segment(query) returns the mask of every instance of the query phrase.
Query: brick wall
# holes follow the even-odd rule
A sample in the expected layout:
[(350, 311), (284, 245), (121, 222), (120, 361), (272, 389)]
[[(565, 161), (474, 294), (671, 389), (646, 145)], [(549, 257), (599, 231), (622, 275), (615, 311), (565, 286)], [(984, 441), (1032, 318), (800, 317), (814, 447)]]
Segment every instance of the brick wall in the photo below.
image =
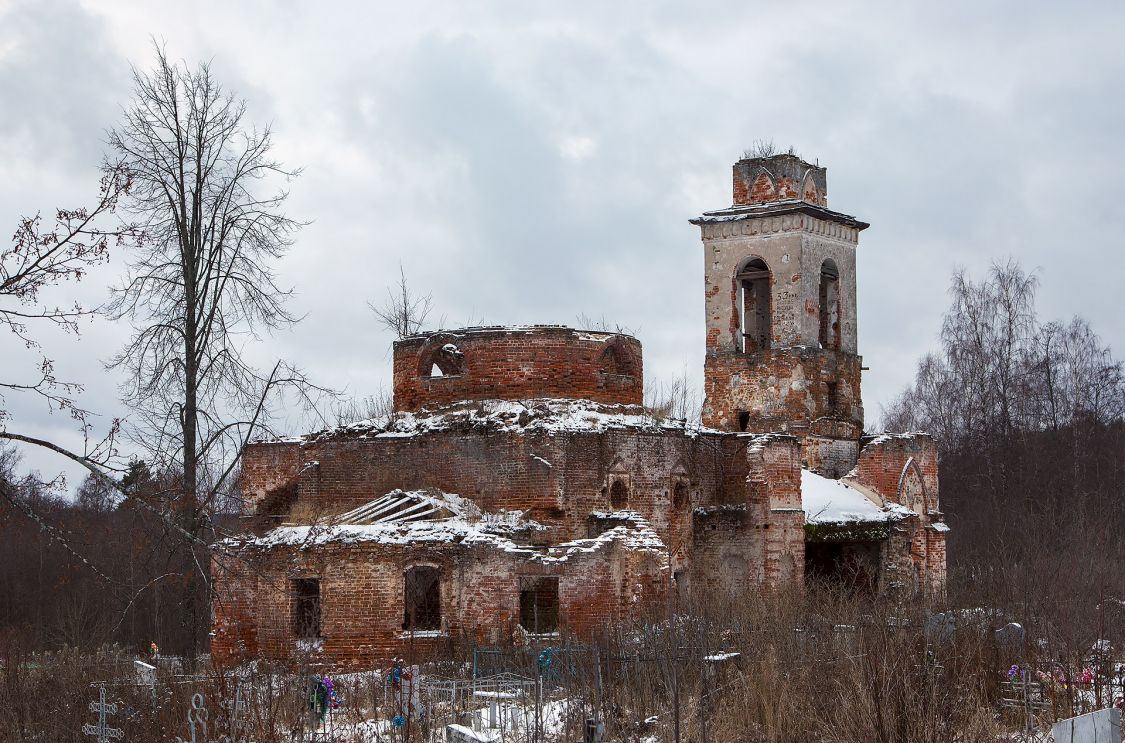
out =
[(926, 434), (912, 433), (908, 434), (886, 434), (861, 440), (858, 461), (849, 478), (873, 489), (886, 499), (912, 509), (917, 515), (896, 525), (889, 540), (884, 545), (884, 583), (905, 591), (919, 591), (940, 595), (944, 590), (946, 575), (945, 534), (940, 531), (943, 518), (940, 509), (937, 448), (932, 438)]
[[(643, 369), (641, 345), (637, 339), (621, 334), (576, 330), (560, 326), (536, 326), (524, 328), (476, 328), (414, 336), (394, 343), (393, 366), (394, 407), (397, 412), (470, 400), (548, 398), (584, 399), (609, 404), (641, 404), (643, 400)], [(435, 364), (441, 367), (441, 376), (431, 375)]]
[(926, 502), (924, 511), (940, 511), (938, 472), (938, 458), (936, 444), (928, 434), (912, 433), (908, 434), (887, 434), (861, 439), (858, 460), (852, 475), (853, 479), (876, 490), (886, 498), (901, 503), (900, 493), (908, 463), (920, 475), (925, 491)]
[[(487, 511), (521, 510), (550, 528), (534, 536), (539, 543), (556, 544), (601, 532), (590, 513), (610, 511), (609, 491), (618, 480), (627, 486), (627, 509), (646, 519), (668, 551), (629, 550), (616, 540), (564, 561), (543, 562), (498, 550), (448, 544), (327, 546), (305, 551), (283, 547), (258, 555), (252, 571), (217, 578), (220, 594), (243, 600), (216, 614), (215, 656), (223, 660), (253, 646), (265, 657), (290, 658), (296, 647), (288, 588), (293, 577), (321, 578), (326, 662), (360, 666), (402, 651), (403, 569), (416, 562), (441, 566), (446, 638), (416, 640), (415, 651), (436, 650), (465, 637), (488, 643), (508, 641), (518, 619), (519, 577), (550, 574), (560, 578), (560, 621), (568, 631), (587, 635), (609, 622), (664, 602), (671, 582), (669, 567), (702, 590), (749, 590), (800, 581), (803, 556), (803, 523), (799, 491), (800, 443), (790, 436), (724, 435), (652, 427), (565, 432), (521, 431), (431, 431), (413, 436), (343, 436), (287, 445), (296, 449), (281, 456), (277, 445), (252, 445), (245, 450), (248, 493), (263, 489), (258, 476), (275, 483), (286, 476), (264, 465), (286, 463), (289, 476), (300, 481), (293, 516), (304, 522), (316, 513), (341, 512), (395, 489), (436, 488), (470, 497)], [(234, 609), (253, 602), (253, 612)]]
[(275, 498), (279, 491), (292, 482), (301, 463), (300, 444), (288, 442), (258, 442), (248, 446), (245, 451), (253, 454), (249, 456), (244, 456), (241, 462), (241, 486), (245, 513), (257, 513), (261, 505)]
[(733, 196), (735, 205), (746, 205), (759, 204), (786, 199), (802, 199), (821, 206), (827, 206), (826, 169), (808, 163), (793, 155), (782, 154), (763, 158), (748, 158), (738, 161), (733, 167)]
[(858, 439), (862, 430), (864, 413), (860, 396), (861, 359), (857, 356), (823, 349), (791, 348), (750, 353), (709, 353), (705, 361), (705, 403), (703, 421), (705, 425), (723, 430), (741, 430), (740, 411), (748, 414), (746, 430), (761, 433), (780, 431), (803, 435), (822, 417), (843, 425), (836, 435)]
[[(771, 450), (778, 447), (786, 452), (785, 467), (796, 466), (787, 458), (795, 441), (787, 437), (729, 436), (654, 428), (561, 432), (507, 430), (495, 431), (433, 431), (411, 436), (342, 436), (286, 445), (295, 450), (284, 457), (277, 457), (278, 445), (253, 444), (245, 449), (244, 492), (253, 493), (263, 489), (257, 473), (271, 481), (299, 477), (298, 496), (291, 513), (301, 518), (350, 510), (397, 488), (408, 490), (432, 488), (470, 498), (486, 512), (523, 510), (528, 517), (551, 527), (550, 540), (586, 537), (590, 512), (611, 511), (610, 488), (619, 480), (627, 487), (627, 508), (641, 514), (667, 542), (683, 541), (688, 533), (692, 507), (747, 500), (746, 448), (756, 445)], [(259, 457), (271, 463), (288, 462), (286, 473), (265, 468)], [(677, 505), (675, 494), (680, 485), (685, 498)], [(769, 487), (780, 488), (782, 479)]]
[[(225, 664), (250, 655), (285, 661), (300, 656), (338, 668), (372, 667), (393, 656), (409, 652), (418, 657), (448, 652), (464, 643), (503, 644), (514, 638), (519, 621), (520, 578), (555, 575), (559, 580), (559, 631), (585, 635), (665, 601), (669, 582), (665, 556), (657, 552), (626, 549), (618, 542), (607, 542), (592, 550), (549, 564), (530, 562), (523, 556), (481, 547), (450, 543), (429, 543), (425, 546), (364, 543), (348, 545), (323, 545), (312, 551), (283, 546), (248, 556), (247, 569), (237, 574), (227, 572), (219, 582), (223, 597), (246, 592), (252, 584), (256, 608), (253, 616), (216, 610), (212, 654), (218, 664)], [(419, 565), (434, 566), (440, 571), (441, 632), (416, 635), (403, 631), (406, 569)], [(321, 641), (316, 649), (300, 646), (293, 625), (293, 578), (315, 578), (320, 581)]]
[(823, 435), (809, 434), (802, 439), (802, 458), (807, 467), (827, 477), (838, 478), (846, 474), (855, 466), (858, 455), (858, 441), (853, 438), (835, 438)]

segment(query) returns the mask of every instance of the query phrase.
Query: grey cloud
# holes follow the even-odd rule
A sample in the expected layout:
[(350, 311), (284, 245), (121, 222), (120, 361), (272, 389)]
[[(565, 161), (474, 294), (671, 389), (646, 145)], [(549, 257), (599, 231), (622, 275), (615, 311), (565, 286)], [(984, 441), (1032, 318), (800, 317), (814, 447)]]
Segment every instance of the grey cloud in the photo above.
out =
[(40, 2), (18, 4), (3, 16), (0, 25), (0, 46), (6, 50), (0, 58), (0, 89), (4, 102), (0, 109), (0, 137), (19, 137), (32, 145), (30, 155), (42, 162), (59, 159), (63, 168), (88, 168), (91, 146), (97, 147), (104, 139), (103, 133), (116, 117), (120, 92), (128, 88), (128, 67), (114, 51), (102, 23), (81, 8), (78, 3), (61, 0), (45, 0)]
[[(262, 7), (206, 5), (193, 16), (160, 9), (145, 10), (175, 56), (210, 59), (228, 88), (249, 98), (254, 121), (273, 120), (282, 160), (307, 170), (292, 186), (292, 213), (313, 220), (279, 270), (297, 292), (293, 307), (309, 317), (294, 332), (267, 339), (259, 354), (289, 356), (325, 381), (363, 395), (389, 382), (388, 335), (377, 328), (364, 302), (381, 296), (401, 263), (453, 323), (482, 313), (486, 322), (572, 322), (579, 311), (640, 328), (650, 378), (688, 371), (699, 379), (703, 346), (700, 243), (688, 217), (729, 203), (730, 164), (753, 139), (771, 137), (828, 166), (830, 206), (873, 223), (860, 242), (860, 346), (869, 367), (864, 393), (870, 416), (910, 379), (916, 357), (932, 346), (945, 306), (949, 272), (958, 264), (979, 272), (993, 259), (1013, 255), (1042, 273), (1041, 305), (1046, 316), (1084, 314), (1117, 349), (1125, 345), (1114, 283), (1124, 268), (1117, 204), (1122, 187), (1125, 61), (1117, 51), (1125, 10), (1117, 3), (1054, 5), (948, 3), (926, 6), (887, 2), (840, 6), (801, 2), (761, 7), (743, 3), (584, 3), (544, 6), (512, 1), (484, 9), (450, 2), (427, 8), (358, 3), (325, 13), (285, 7), (261, 23)], [(54, 205), (55, 187), (97, 155), (72, 144), (86, 127), (105, 128), (128, 93), (126, 52), (106, 46), (104, 30), (126, 28), (125, 11), (107, 7), (98, 22), (64, 4), (18, 10), (21, 38), (48, 40), (62, 28), (73, 42), (65, 49), (0, 58), (0, 96), (39, 103), (43, 119), (31, 128), (0, 107), (0, 138), (17, 128), (30, 138), (45, 172), (36, 175), (36, 204)], [(95, 330), (66, 357), (78, 361), (94, 346), (117, 343), (109, 330)], [(90, 406), (114, 411), (112, 386), (99, 381)], [(15, 191), (0, 186), (0, 208), (14, 216)], [(59, 86), (73, 93), (61, 102), (43, 93)], [(51, 151), (72, 150), (69, 162), (51, 162)]]

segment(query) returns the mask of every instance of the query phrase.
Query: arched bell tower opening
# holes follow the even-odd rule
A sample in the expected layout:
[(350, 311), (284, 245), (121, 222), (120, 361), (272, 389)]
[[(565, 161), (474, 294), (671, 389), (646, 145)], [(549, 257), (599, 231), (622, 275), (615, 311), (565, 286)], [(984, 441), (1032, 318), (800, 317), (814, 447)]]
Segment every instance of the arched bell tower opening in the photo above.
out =
[(839, 271), (834, 261), (830, 257), (822, 263), (820, 271), (819, 296), (819, 343), (821, 348), (839, 350), (840, 346), (839, 303)]
[(833, 442), (848, 442), (845, 448), (854, 455), (863, 425), (856, 319), (856, 250), (859, 234), (868, 224), (827, 208), (826, 169), (790, 154), (739, 160), (734, 166), (734, 205), (691, 220), (701, 228), (705, 270), (706, 341), (704, 425), (728, 431), (792, 433), (805, 441), (806, 464), (820, 457), (808, 447), (836, 446)]
[(736, 288), (736, 304), (740, 329), (738, 343), (743, 353), (769, 349), (772, 330), (771, 272), (765, 261), (760, 258), (752, 258), (741, 267), (735, 278)]

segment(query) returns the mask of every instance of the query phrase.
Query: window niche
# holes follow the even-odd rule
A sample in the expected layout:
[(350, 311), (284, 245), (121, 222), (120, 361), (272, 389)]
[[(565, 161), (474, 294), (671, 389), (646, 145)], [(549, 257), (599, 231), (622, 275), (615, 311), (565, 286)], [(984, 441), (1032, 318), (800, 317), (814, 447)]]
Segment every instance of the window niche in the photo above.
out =
[(559, 609), (559, 577), (522, 577), (520, 581), (520, 626), (532, 634), (552, 633), (558, 631)]
[(681, 511), (685, 509), (690, 502), (690, 498), (687, 481), (679, 478), (674, 485), (672, 495), (672, 506), (677, 511)]
[(315, 578), (300, 578), (290, 581), (291, 603), (292, 610), (291, 617), (291, 625), (294, 636), (301, 640), (316, 640), (322, 638), (320, 580)]
[(754, 258), (745, 264), (736, 276), (737, 308), (740, 333), (741, 352), (749, 353), (770, 348), (772, 325), (771, 273), (766, 263), (761, 258)]
[(433, 566), (416, 566), (408, 569), (404, 576), (404, 608), (403, 631), (433, 631), (441, 629), (441, 602), (440, 569)]

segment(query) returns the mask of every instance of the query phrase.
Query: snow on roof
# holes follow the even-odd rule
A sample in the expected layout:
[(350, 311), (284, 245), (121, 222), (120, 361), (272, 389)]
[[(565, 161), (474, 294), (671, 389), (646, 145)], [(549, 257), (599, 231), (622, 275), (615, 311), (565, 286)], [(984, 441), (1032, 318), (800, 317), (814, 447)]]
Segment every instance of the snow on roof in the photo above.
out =
[(842, 479), (838, 480), (825, 477), (807, 469), (802, 469), (801, 485), (802, 503), (807, 524), (840, 524), (862, 522), (882, 523), (910, 516), (913, 512), (892, 502), (883, 507), (876, 503), (855, 484)]
[(603, 330), (576, 328), (568, 325), (558, 324), (516, 324), (512, 325), (498, 325), (474, 326), (426, 331), (421, 331), (405, 337), (401, 340), (407, 340), (447, 335), (452, 336), (464, 336), (478, 334), (501, 334), (520, 333), (529, 334), (554, 332), (558, 331), (576, 333), (584, 340), (605, 341), (617, 336), (634, 337), (631, 333), (620, 331)]
[[(511, 538), (519, 532), (544, 529), (543, 525), (523, 517), (523, 512), (482, 513), (472, 502), (453, 494), (396, 490), (350, 512), (309, 525), (286, 525), (278, 527), (260, 537), (247, 539), (236, 537), (224, 540), (223, 546), (235, 549), (246, 547), (267, 549), (283, 546), (305, 549), (319, 546), (370, 543), (394, 545), (453, 543), (469, 546), (483, 545), (545, 563), (564, 562), (577, 555), (596, 552), (618, 541), (627, 549), (642, 551), (664, 551), (665, 545), (646, 520), (634, 511), (621, 511), (606, 515), (629, 522), (607, 530), (596, 537), (569, 541), (546, 549), (519, 544)], [(437, 510), (421, 515), (435, 504), (441, 504)]]
[(677, 430), (692, 435), (700, 433), (721, 433), (680, 419), (658, 418), (636, 405), (612, 405), (583, 400), (557, 399), (530, 399), (521, 401), (491, 400), (462, 402), (432, 410), (401, 411), (386, 419), (369, 419), (306, 435), (283, 439), (291, 444), (340, 437), (373, 438), (411, 437), (435, 431), (456, 430), (554, 432), (603, 431), (613, 429), (629, 429), (654, 431)]
[(472, 502), (451, 494), (447, 494), (436, 491), (405, 491), (397, 489), (366, 504), (336, 517), (333, 521), (338, 524), (359, 525), (382, 523), (403, 523), (422, 520), (437, 521), (464, 515), (474, 510), (478, 516), (479, 511)]
[(809, 213), (861, 229), (866, 229), (869, 225), (854, 217), (805, 200), (801, 198), (789, 198), (766, 202), (742, 205), (733, 205), (723, 209), (706, 212), (699, 216), (688, 221), (697, 225), (743, 220), (761, 216), (771, 216), (799, 212)]
[(452, 518), (436, 521), (418, 521), (360, 524), (321, 524), (280, 526), (260, 537), (244, 541), (235, 538), (225, 541), (231, 547), (246, 546), (264, 548), (287, 546), (306, 548), (328, 545), (343, 545), (365, 543), (397, 545), (432, 543), (488, 544), (504, 551), (532, 552), (531, 548), (521, 548), (510, 539), (490, 530), (486, 523), (472, 523), (460, 518)]

